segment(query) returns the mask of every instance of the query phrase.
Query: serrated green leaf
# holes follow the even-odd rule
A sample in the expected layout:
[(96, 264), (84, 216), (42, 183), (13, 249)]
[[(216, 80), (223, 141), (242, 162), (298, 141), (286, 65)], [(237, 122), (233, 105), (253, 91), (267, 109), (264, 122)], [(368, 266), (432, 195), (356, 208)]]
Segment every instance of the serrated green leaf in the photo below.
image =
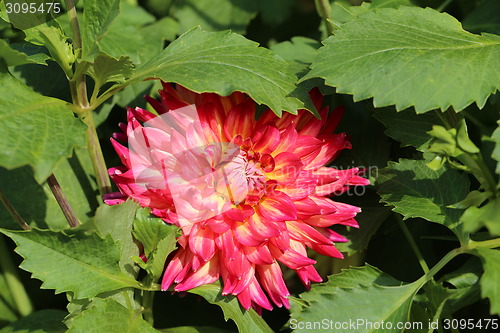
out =
[(400, 159), (398, 163), (390, 162), (388, 167), (381, 170), (379, 174), (379, 187), (378, 191), (381, 196), (381, 201), (393, 206), (393, 210), (403, 215), (405, 219), (416, 217), (420, 217), (432, 222), (443, 224), (452, 230), (461, 241), (465, 241), (468, 236), (463, 230), (463, 224), (458, 220), (463, 211), (446, 207), (464, 199), (469, 189), (469, 181), (466, 175), (462, 174), (455, 170), (443, 168), (437, 171), (432, 170), (426, 166), (424, 160), (410, 160)]
[(475, 250), (480, 256), (484, 264), (484, 273), (480, 280), (482, 298), (489, 298), (490, 302), (490, 314), (500, 314), (500, 285), (498, 282), (500, 279), (500, 251), (496, 249), (476, 248)]
[(486, 226), (492, 235), (500, 235), (500, 197), (497, 197), (486, 204), (480, 207), (472, 206), (466, 209), (462, 216), (461, 216), (460, 220), (464, 225), (464, 229), (468, 232), (473, 232), (477, 231), (480, 227)]
[(468, 193), (465, 199), (459, 202), (449, 206), (450, 208), (465, 209), (466, 209), (472, 206), (478, 206), (491, 196), (491, 192), (483, 192), (475, 190)]
[(92, 297), (100, 293), (128, 287), (137, 287), (138, 283), (122, 273), (119, 266), (120, 254), (118, 246), (108, 237), (103, 239), (96, 234), (85, 235), (81, 233), (69, 236), (61, 232), (46, 231), (35, 229), (28, 231), (11, 231), (0, 229), (3, 234), (12, 238), (17, 245), (16, 252), (25, 259), (19, 267), (32, 273), (33, 277), (43, 281), (42, 288), (49, 289), (55, 289), (56, 294), (69, 291), (74, 293), (75, 298), (85, 298)]
[(398, 10), (387, 8), (367, 12), (344, 24), (337, 30), (335, 35), (327, 39), (312, 66), (312, 71), (301, 80), (317, 77), (324, 78), (326, 83), (337, 88), (337, 92), (351, 94), (356, 101), (373, 97), (375, 107), (394, 105), (399, 110), (414, 106), (418, 114), (433, 109), (446, 109), (451, 106), (458, 112), (475, 101), (479, 108), (483, 107), (489, 95), (500, 89), (500, 36), (490, 35), (475, 35), (464, 31), (458, 21), (446, 13), (440, 13), (430, 8), (400, 7)]
[(497, 162), (496, 170), (495, 170), (497, 174), (500, 174), (500, 121), (497, 122), (498, 127), (495, 130), (492, 135), (492, 138), (495, 143), (495, 147), (492, 153), (492, 158), (494, 158)]
[(94, 79), (96, 86), (101, 87), (108, 82), (114, 82), (123, 83), (130, 76), (133, 71), (134, 67), (129, 57), (123, 56), (118, 59), (116, 59), (104, 53), (100, 53), (95, 60), (93, 64), (89, 66), (87, 73)]
[(118, 303), (112, 300), (95, 298), (89, 308), (73, 319), (71, 326), (67, 332), (71, 333), (106, 332), (148, 333), (159, 332), (143, 319), (140, 311), (130, 310), (124, 307)]
[(0, 126), (2, 130), (0, 136), (0, 165), (10, 169), (26, 165), (31, 165), (35, 173), (35, 179), (41, 184), (52, 172), (56, 164), (64, 158), (69, 156), (75, 145), (85, 145), (85, 126), (67, 107), (64, 101), (40, 95), (34, 92), (25, 85), (8, 74), (0, 73), (0, 106)]
[[(328, 282), (312, 286), (311, 291), (300, 294), (301, 298), (307, 301), (308, 306), (304, 308), (292, 308), (289, 326), (295, 332), (305, 332), (319, 328), (311, 326), (316, 322), (326, 325), (320, 329), (338, 332), (352, 332), (353, 326), (336, 327), (334, 323), (356, 323), (355, 332), (377, 332), (376, 328), (365, 323), (398, 322), (404, 322), (408, 320), (410, 307), (414, 296), (420, 286), (418, 283), (403, 285), (398, 281), (371, 266), (364, 267), (345, 270), (341, 273), (330, 277)], [(392, 329), (387, 325), (384, 332), (399, 332), (394, 324)]]
[(0, 333), (61, 333), (66, 332), (66, 327), (62, 321), (67, 313), (59, 310), (41, 310), (32, 313), (29, 315), (7, 326), (0, 330)]
[(463, 25), (466, 30), (478, 33), (485, 32), (500, 34), (500, 16), (496, 14), (500, 13), (500, 2), (496, 0), (485, 0), (478, 5), (477, 8), (470, 12), (463, 21)]
[(81, 27), (82, 45), (82, 60), (92, 62), (95, 57), (97, 57), (99, 50), (98, 43), (106, 34), (110, 25), (119, 13), (120, 0), (86, 0), (84, 3), (84, 9), (83, 16), (85, 24)]
[(150, 276), (152, 281), (155, 282), (160, 278), (164, 270), (166, 260), (169, 254), (176, 249), (176, 237), (179, 236), (179, 228), (173, 225), (167, 224), (161, 219), (150, 215), (149, 209), (138, 209), (134, 223), (133, 234), (136, 239), (144, 245), (144, 253), (148, 261), (144, 264), (144, 268)]
[(104, 237), (108, 235), (119, 245), (120, 251), (120, 256), (119, 265), (122, 271), (128, 274), (135, 279), (139, 270), (131, 257), (139, 255), (139, 249), (132, 236), (132, 227), (135, 215), (138, 205), (132, 201), (128, 201), (122, 204), (113, 206), (103, 205), (98, 208), (93, 218), (89, 222), (94, 225), (98, 233)]
[(255, 8), (252, 5), (253, 0), (218, 0), (216, 5), (210, 0), (186, 0), (182, 1), (176, 1), (172, 9), (174, 17), (179, 21), (181, 34), (199, 25), (203, 30), (210, 31), (218, 31), (230, 29), (237, 33), (245, 34), (246, 28), (250, 21), (256, 14)]
[[(15, 66), (29, 63), (46, 64), (44, 60), (40, 60), (40, 58), (36, 58), (30, 57), (26, 54), (15, 49), (4, 40), (0, 38), (0, 59), (4, 60), (7, 66)], [(45, 59), (49, 58), (47, 56)]]
[(392, 138), (400, 142), (402, 146), (413, 146), (422, 152), (428, 145), (429, 141), (431, 138), (428, 133), (434, 124), (440, 124), (441, 122), (438, 116), (434, 113), (430, 113), (418, 115), (411, 109), (398, 112), (391, 108), (383, 108), (375, 111), (375, 117), (383, 123), (387, 127), (386, 134)]
[(291, 39), (291, 41), (287, 41), (276, 44), (271, 47), (271, 50), (288, 62), (290, 71), (299, 77), (303, 76), (309, 71), (309, 67), (317, 53), (317, 51), (321, 45), (318, 41), (306, 37), (296, 36)]
[(226, 321), (229, 319), (233, 320), (236, 324), (240, 333), (273, 332), (262, 318), (252, 309), (247, 311), (241, 307), (237, 299), (232, 296), (222, 296), (221, 289), (219, 284), (206, 284), (188, 291), (201, 296), (210, 303), (220, 306), (223, 311)]
[(303, 103), (297, 99), (288, 95), (294, 92), (296, 77), (288, 71), (286, 62), (265, 48), (259, 48), (257, 43), (250, 41), (239, 35), (227, 31), (223, 32), (205, 32), (197, 28), (186, 33), (173, 42), (158, 56), (154, 58), (137, 70), (126, 84), (137, 82), (150, 78), (157, 78), (167, 82), (174, 82), (182, 85), (191, 90), (198, 92), (213, 92), (226, 96), (235, 91), (241, 91), (246, 93), (258, 103), (267, 105), (279, 116), (283, 110), (296, 114), (297, 110), (304, 107)]

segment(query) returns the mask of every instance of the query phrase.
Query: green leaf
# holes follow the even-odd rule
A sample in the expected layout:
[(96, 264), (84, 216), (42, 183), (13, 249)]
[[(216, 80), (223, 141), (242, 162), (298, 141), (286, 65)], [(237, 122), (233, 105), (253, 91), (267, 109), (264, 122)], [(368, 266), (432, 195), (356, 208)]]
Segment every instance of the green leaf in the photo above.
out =
[(7, 326), (0, 330), (0, 333), (61, 333), (66, 332), (66, 326), (62, 323), (67, 313), (59, 310), (41, 310), (32, 313), (29, 315)]
[(492, 135), (492, 138), (495, 143), (495, 147), (492, 153), (492, 158), (494, 158), (497, 162), (496, 170), (495, 170), (497, 174), (500, 174), (500, 120), (496, 122), (498, 126), (495, 130)]
[(71, 326), (67, 332), (69, 333), (106, 332), (148, 333), (158, 332), (149, 323), (142, 319), (142, 315), (140, 311), (130, 310), (112, 300), (95, 298), (88, 309), (72, 320)]
[(125, 56), (120, 57), (118, 60), (104, 53), (100, 53), (93, 63), (89, 68), (87, 72), (92, 78), (98, 87), (102, 87), (105, 83), (110, 82), (114, 82), (123, 83), (130, 76), (133, 71), (133, 65), (129, 57)]
[(383, 108), (375, 111), (375, 117), (383, 123), (387, 127), (386, 134), (392, 138), (400, 142), (402, 146), (413, 146), (422, 152), (427, 147), (431, 138), (427, 132), (429, 132), (434, 124), (440, 124), (441, 122), (438, 116), (434, 113), (430, 113), (418, 115), (411, 109), (398, 112), (391, 108)]
[(34, 168), (35, 178), (41, 184), (52, 172), (57, 163), (70, 155), (74, 145), (85, 145), (85, 126), (67, 107), (64, 101), (39, 95), (22, 83), (8, 74), (0, 73), (0, 79), (2, 83), (0, 87), (0, 126), (2, 130), (0, 136), (0, 166), (10, 169), (29, 164)]
[(474, 232), (481, 228), (481, 227), (486, 226), (492, 235), (500, 235), (500, 197), (497, 197), (486, 204), (480, 207), (472, 206), (466, 209), (462, 216), (460, 220), (464, 225), (464, 229), (468, 232)]
[(86, 0), (84, 3), (84, 9), (83, 16), (85, 24), (81, 27), (82, 43), (82, 60), (92, 62), (95, 57), (97, 57), (99, 50), (98, 43), (105, 35), (108, 31), (108, 28), (119, 13), (120, 0)]
[(206, 299), (210, 303), (220, 306), (224, 313), (225, 320), (232, 319), (236, 324), (240, 333), (273, 332), (262, 318), (252, 309), (247, 311), (241, 307), (237, 299), (232, 296), (222, 296), (220, 285), (216, 284), (208, 284), (189, 290), (189, 292), (199, 295)]
[(7, 66), (15, 66), (29, 63), (46, 64), (45, 60), (49, 58), (47, 55), (45, 59), (34, 57), (31, 57), (26, 54), (15, 49), (7, 43), (8, 42), (0, 38), (0, 58), (4, 60)]
[(296, 114), (297, 110), (304, 107), (302, 102), (295, 98), (287, 96), (295, 89), (295, 76), (288, 71), (286, 62), (265, 48), (259, 48), (257, 43), (250, 41), (239, 35), (227, 31), (223, 32), (205, 32), (198, 28), (186, 33), (173, 42), (159, 55), (137, 70), (126, 84), (137, 82), (150, 78), (157, 78), (167, 82), (174, 82), (182, 85), (191, 90), (198, 92), (213, 92), (226, 96), (235, 91), (245, 92), (259, 104), (264, 104), (270, 107), (276, 114), (281, 115), (283, 110)]
[(177, 240), (176, 239), (179, 235), (180, 231), (178, 227), (168, 224), (161, 219), (151, 215), (149, 209), (138, 209), (134, 223), (133, 236), (144, 245), (144, 253), (148, 260), (144, 265), (145, 269), (151, 277), (152, 281), (157, 281), (163, 273), (166, 260), (169, 254), (176, 249)]
[(403, 285), (398, 281), (371, 266), (344, 270), (341, 274), (330, 276), (328, 282), (312, 286), (311, 291), (299, 295), (308, 305), (304, 308), (292, 307), (291, 316), (288, 326), (296, 332), (310, 332), (312, 328), (316, 330), (320, 328), (312, 326), (315, 322), (324, 324), (321, 329), (338, 332), (352, 332), (353, 328), (340, 325), (336, 328), (335, 323), (364, 323), (354, 327), (354, 332), (378, 332), (365, 323), (393, 323), (392, 329), (387, 326), (384, 332), (400, 332), (396, 327), (396, 322), (404, 322), (408, 320), (410, 307), (414, 296), (420, 286), (418, 283)]
[(500, 279), (500, 251), (496, 249), (476, 248), (475, 250), (480, 256), (484, 265), (484, 273), (480, 279), (481, 289), (481, 294), (483, 298), (489, 298), (490, 302), (490, 313), (500, 315), (500, 285), (498, 282)]
[(11, 231), (0, 229), (2, 233), (12, 238), (17, 245), (16, 252), (25, 259), (19, 267), (34, 274), (33, 277), (43, 281), (42, 288), (55, 289), (55, 293), (68, 292), (73, 292), (76, 299), (92, 297), (100, 293), (128, 287), (137, 287), (138, 283), (122, 273), (118, 264), (120, 259), (119, 247), (109, 237), (102, 239), (96, 234), (85, 235), (81, 233), (70, 236), (60, 232), (46, 231), (35, 229), (28, 231)]
[(478, 33), (485, 32), (500, 34), (500, 16), (496, 14), (500, 12), (500, 2), (496, 0), (485, 0), (478, 5), (476, 9), (469, 13), (463, 21), (463, 25), (466, 30)]
[(395, 105), (398, 111), (413, 106), (418, 113), (440, 108), (444, 110), (451, 106), (458, 112), (475, 101), (480, 109), (485, 105), (488, 96), (500, 88), (500, 36), (490, 35), (479, 36), (464, 31), (458, 21), (446, 13), (440, 13), (430, 8), (400, 7), (398, 10), (387, 8), (367, 12), (341, 26), (333, 36), (324, 41), (324, 45), (312, 65), (312, 71), (301, 80), (317, 77), (324, 78), (326, 83), (337, 88), (337, 92), (352, 94), (356, 101), (373, 97), (375, 107)]
[(179, 21), (180, 27), (180, 32), (183, 33), (197, 26), (201, 26), (202, 29), (208, 31), (218, 31), (230, 29), (237, 33), (245, 33), (247, 26), (252, 18), (257, 14), (252, 5), (253, 0), (218, 0), (216, 6), (212, 0), (185, 0), (175, 2), (173, 8), (173, 15)]
[(111, 206), (107, 205), (103, 205), (98, 208), (93, 218), (89, 221), (100, 235), (104, 237), (109, 235), (114, 241), (118, 243), (120, 250), (120, 256), (119, 265), (122, 271), (129, 274), (132, 278), (136, 278), (138, 270), (132, 258), (139, 255), (139, 249), (132, 236), (132, 227), (138, 205), (132, 201), (128, 201), (122, 204)]
[(290, 71), (299, 77), (304, 75), (309, 71), (309, 67), (317, 53), (320, 46), (320, 43), (315, 40), (306, 37), (296, 36), (291, 39), (291, 41), (287, 41), (276, 44), (271, 47), (271, 50), (288, 62)]
[(462, 242), (469, 236), (463, 231), (463, 226), (459, 219), (462, 211), (446, 207), (464, 199), (469, 190), (469, 182), (467, 176), (455, 170), (443, 168), (437, 171), (432, 170), (426, 166), (424, 160), (410, 160), (400, 159), (398, 163), (390, 162), (388, 167), (381, 170), (379, 176), (379, 187), (378, 191), (381, 196), (381, 201), (393, 206), (393, 210), (403, 215), (405, 219), (409, 218), (420, 217), (432, 222), (443, 224), (452, 230)]

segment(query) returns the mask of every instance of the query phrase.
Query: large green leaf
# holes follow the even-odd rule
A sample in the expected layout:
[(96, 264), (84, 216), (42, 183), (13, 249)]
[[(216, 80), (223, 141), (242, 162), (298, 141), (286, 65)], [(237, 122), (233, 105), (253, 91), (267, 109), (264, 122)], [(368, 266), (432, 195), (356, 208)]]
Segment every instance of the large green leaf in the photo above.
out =
[[(308, 332), (321, 329), (334, 332), (401, 332), (396, 327), (396, 322), (404, 322), (408, 320), (410, 307), (414, 296), (420, 286), (417, 282), (405, 285), (371, 266), (365, 267), (345, 270), (341, 273), (330, 277), (327, 283), (314, 285), (311, 290), (300, 295), (301, 299), (306, 302), (305, 307), (293, 306), (289, 326), (295, 332)], [(373, 324), (385, 322), (384, 329), (377, 330)], [(349, 324), (354, 322), (354, 327)]]
[(10, 169), (29, 164), (33, 167), (36, 180), (41, 183), (51, 174), (56, 164), (70, 155), (74, 145), (85, 145), (85, 126), (67, 107), (64, 101), (39, 95), (22, 83), (8, 74), (0, 72), (0, 106), (0, 126), (2, 130), (0, 136), (0, 166)]
[(152, 281), (155, 282), (159, 279), (164, 269), (167, 256), (176, 249), (177, 242), (176, 237), (179, 236), (179, 228), (173, 225), (167, 224), (161, 219), (150, 215), (149, 209), (138, 209), (135, 220), (133, 224), (133, 234), (136, 239), (144, 245), (144, 253), (147, 259), (147, 263), (141, 263), (150, 276)]
[(81, 27), (82, 43), (82, 60), (92, 62), (94, 58), (98, 55), (99, 49), (98, 42), (103, 39), (107, 32), (109, 27), (118, 14), (119, 14), (120, 0), (86, 0), (84, 3), (84, 9), (83, 16), (85, 24)]
[(462, 242), (467, 239), (467, 235), (463, 230), (463, 226), (459, 220), (462, 210), (449, 208), (446, 207), (464, 199), (468, 192), (469, 184), (467, 176), (455, 170), (443, 168), (436, 171), (430, 169), (423, 160), (409, 160), (401, 159), (398, 163), (390, 162), (388, 167), (381, 170), (379, 176), (379, 192), (382, 201), (390, 205), (394, 206), (393, 210), (403, 215), (405, 219), (416, 217), (420, 217), (429, 221), (443, 224), (452, 230)]
[(254, 0), (218, 0), (216, 6), (212, 0), (186, 0), (175, 2), (173, 8), (173, 16), (178, 19), (180, 24), (181, 34), (197, 26), (201, 26), (202, 30), (213, 31), (217, 31), (230, 29), (237, 33), (245, 33), (246, 28), (250, 21), (256, 14), (255, 8), (251, 5)]
[(88, 309), (72, 320), (68, 333), (108, 332), (149, 333), (159, 332), (143, 319), (140, 311), (128, 309), (113, 300), (95, 298)]
[(66, 332), (66, 327), (63, 322), (66, 312), (58, 310), (39, 310), (7, 326), (0, 330), (0, 333), (61, 333)]
[(500, 315), (500, 284), (497, 282), (500, 281), (500, 251), (496, 249), (477, 248), (475, 251), (480, 255), (484, 265), (484, 273), (480, 279), (481, 289), (481, 294), (484, 298), (488, 297), (490, 301), (490, 313)]
[(263, 319), (252, 309), (247, 311), (241, 307), (237, 299), (232, 296), (222, 296), (220, 285), (216, 284), (208, 284), (189, 290), (189, 292), (199, 295), (206, 299), (210, 303), (220, 306), (224, 313), (226, 321), (229, 319), (233, 320), (236, 324), (240, 333), (272, 332), (272, 331)]
[(46, 231), (35, 229), (28, 231), (12, 231), (0, 229), (2, 233), (12, 238), (17, 245), (16, 251), (25, 259), (19, 267), (33, 273), (33, 277), (44, 281), (42, 287), (48, 289), (55, 289), (56, 293), (69, 291), (74, 293), (75, 298), (85, 298), (92, 297), (100, 293), (128, 287), (136, 287), (139, 283), (121, 272), (119, 265), (120, 255), (118, 246), (108, 237), (103, 239), (96, 234), (86, 235), (79, 233), (69, 236), (61, 232)]
[(239, 35), (227, 31), (223, 32), (205, 32), (197, 28), (186, 33), (173, 42), (158, 56), (154, 58), (137, 70), (126, 84), (130, 84), (150, 78), (156, 78), (180, 84), (191, 90), (199, 92), (213, 92), (226, 96), (235, 91), (242, 91), (248, 94), (259, 104), (264, 104), (270, 107), (276, 114), (281, 115), (283, 110), (294, 113), (299, 109), (304, 107), (302, 102), (295, 98), (289, 96), (295, 88), (296, 77), (288, 71), (286, 62), (265, 48), (259, 48), (257, 43), (250, 41)]
[(333, 36), (326, 40), (312, 66), (312, 71), (301, 80), (320, 76), (325, 79), (326, 84), (336, 87), (338, 92), (352, 94), (356, 101), (373, 97), (375, 106), (380, 107), (395, 104), (398, 111), (413, 106), (419, 114), (438, 107), (444, 110), (451, 106), (458, 112), (475, 101), (481, 109), (490, 95), (500, 88), (500, 36), (492, 35), (479, 36), (464, 31), (458, 21), (446, 13), (440, 13), (430, 8), (401, 7), (397, 10), (388, 8), (369, 11), (342, 25)]
[(438, 116), (434, 113), (429, 113), (421, 115), (416, 114), (412, 109), (397, 112), (390, 108), (385, 108), (376, 110), (375, 117), (381, 121), (388, 128), (385, 132), (387, 135), (400, 142), (402, 146), (412, 145), (422, 152), (427, 147), (431, 137), (427, 132), (432, 130), (432, 126), (441, 122)]

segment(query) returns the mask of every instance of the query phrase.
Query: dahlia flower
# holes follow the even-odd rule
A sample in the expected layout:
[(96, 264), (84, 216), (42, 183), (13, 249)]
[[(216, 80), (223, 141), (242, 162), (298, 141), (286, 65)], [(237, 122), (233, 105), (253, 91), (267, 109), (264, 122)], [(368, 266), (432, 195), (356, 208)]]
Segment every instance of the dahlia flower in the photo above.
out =
[[(307, 257), (307, 247), (323, 255), (343, 258), (333, 243), (347, 240), (327, 227), (338, 224), (357, 227), (355, 216), (361, 208), (331, 200), (327, 196), (341, 193), (352, 185), (367, 185), (368, 181), (360, 176), (358, 168), (340, 170), (324, 166), (351, 144), (345, 134), (332, 134), (344, 111), (338, 108), (329, 114), (328, 107), (322, 107), (323, 95), (316, 89), (310, 95), (321, 115), (321, 121), (305, 110), (299, 110), (297, 115), (286, 113), (280, 118), (268, 109), (256, 120), (256, 103), (243, 93), (236, 92), (225, 98), (212, 93), (197, 94), (182, 87), (164, 83), (158, 100), (146, 97), (158, 115), (140, 108), (128, 108), (128, 124), (120, 124), (124, 133), (115, 134), (112, 143), (123, 164), (108, 171), (121, 192), (106, 196), (107, 204), (117, 204), (131, 197), (165, 221), (181, 228), (182, 234), (178, 239), (178, 249), (167, 262), (161, 288), (166, 291), (173, 283), (175, 291), (183, 291), (221, 279), (223, 295), (236, 295), (244, 309), (272, 309), (273, 305), (289, 307), (289, 293), (283, 277), (280, 263), (295, 271), (305, 286), (322, 280), (314, 267), (315, 261)], [(128, 144), (128, 148), (115, 140)]]

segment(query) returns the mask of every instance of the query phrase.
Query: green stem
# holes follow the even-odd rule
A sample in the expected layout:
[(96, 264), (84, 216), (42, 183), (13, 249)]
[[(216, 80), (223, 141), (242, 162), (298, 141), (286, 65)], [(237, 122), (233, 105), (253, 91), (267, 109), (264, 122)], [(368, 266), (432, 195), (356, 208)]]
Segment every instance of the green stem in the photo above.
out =
[(415, 254), (418, 259), (420, 265), (425, 273), (429, 273), (429, 268), (411, 233), (399, 214), (396, 214), (396, 218), (411, 247)]
[[(95, 107), (91, 106), (88, 101), (85, 71), (87, 64), (78, 63), (75, 74), (70, 83), (70, 87), (73, 103), (76, 107), (75, 110), (87, 126), (87, 144), (89, 153), (96, 176), (97, 182), (101, 196), (111, 191), (111, 183), (107, 173), (107, 169), (94, 122), (92, 111)], [(74, 49), (82, 49), (82, 42), (77, 15), (73, 0), (66, 0), (71, 29), (73, 34)], [(81, 52), (78, 52), (78, 58), (81, 59)]]
[(143, 314), (144, 319), (148, 322), (153, 326), (154, 325), (153, 310), (153, 305), (154, 297), (155, 293), (152, 291), (144, 291), (142, 300)]
[(87, 143), (89, 152), (95, 173), (96, 173), (96, 178), (99, 190), (101, 196), (111, 192), (111, 183), (107, 171), (107, 169), (97, 133), (94, 122), (93, 117), (92, 111), (88, 111), (83, 115), (82, 119), (87, 126)]
[(320, 17), (323, 19), (329, 36), (333, 35), (334, 31), (334, 27), (332, 23), (329, 21), (331, 18), (331, 6), (329, 0), (315, 0), (315, 3), (316, 9)]
[(485, 248), (491, 248), (489, 249), (500, 247), (500, 238), (494, 238), (496, 239), (492, 239), (485, 241), (473, 241), (466, 246), (466, 248), (467, 250), (471, 250), (478, 247)]
[(18, 276), (15, 265), (12, 262), (11, 258), (11, 254), (6, 245), (4, 237), (0, 235), (0, 270), (3, 272), (8, 291), (9, 291), (12, 296), (14, 302), (20, 317), (24, 317), (28, 315), (33, 311), (33, 307), (31, 302), (25, 289)]
[(68, 200), (66, 196), (62, 190), (57, 180), (52, 173), (47, 180), (47, 182), (51, 190), (63, 213), (71, 228), (77, 227), (80, 223), (76, 215), (70, 205)]
[(24, 230), (28, 230), (32, 229), (30, 227), (24, 220), (13, 206), (8, 199), (0, 189), (0, 201), (2, 202), (13, 218)]
[(439, 117), (446, 129), (448, 129), (448, 130), (452, 128), (448, 121), (444, 115), (440, 110), (434, 110), (435, 114)]
[(417, 281), (420, 285), (423, 285), (434, 277), (434, 275), (438, 272), (455, 257), (460, 254), (464, 252), (463, 248), (461, 247), (462, 248), (457, 248), (452, 250), (446, 254), (443, 258)]
[[(81, 50), (82, 46), (82, 42), (80, 30), (76, 11), (75, 4), (73, 0), (65, 0), (70, 25), (73, 37), (72, 39), (74, 48), (77, 53), (79, 49)], [(80, 52), (81, 55), (81, 51)]]
[(473, 241), (458, 248), (454, 249), (449, 252), (434, 266), (424, 275), (415, 282), (423, 285), (428, 281), (432, 279), (437, 272), (438, 272), (455, 257), (463, 253), (469, 252), (474, 249), (479, 247), (484, 248), (488, 248), (490, 249), (500, 247), (500, 238), (496, 238), (485, 241), (478, 241), (480, 242)]

